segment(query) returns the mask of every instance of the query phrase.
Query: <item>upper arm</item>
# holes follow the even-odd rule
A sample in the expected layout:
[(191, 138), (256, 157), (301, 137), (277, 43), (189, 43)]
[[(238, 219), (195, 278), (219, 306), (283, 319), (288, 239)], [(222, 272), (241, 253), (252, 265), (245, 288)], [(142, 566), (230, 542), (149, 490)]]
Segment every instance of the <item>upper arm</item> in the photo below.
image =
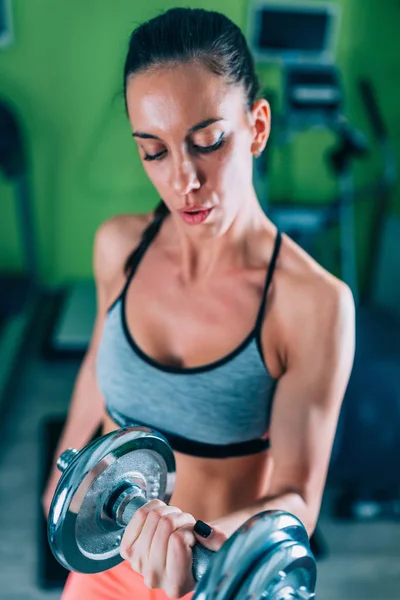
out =
[(293, 318), (289, 320), (287, 363), (285, 371), (277, 385), (271, 417), (270, 437), (273, 466), (270, 493), (276, 495), (290, 491), (298, 492), (310, 508), (313, 520), (317, 518), (323, 491), (340, 409), (351, 371), (354, 354), (354, 304), (352, 295), (348, 287), (341, 283), (323, 285), (307, 308), (292, 307)]

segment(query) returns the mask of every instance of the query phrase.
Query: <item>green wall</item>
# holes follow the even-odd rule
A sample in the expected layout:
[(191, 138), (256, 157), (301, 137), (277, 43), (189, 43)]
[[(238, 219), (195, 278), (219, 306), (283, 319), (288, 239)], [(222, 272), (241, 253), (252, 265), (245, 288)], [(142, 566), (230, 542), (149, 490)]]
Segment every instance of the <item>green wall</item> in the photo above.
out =
[[(94, 232), (103, 220), (116, 213), (128, 211), (145, 211), (156, 202), (155, 192), (144, 175), (130, 135), (123, 109), (121, 72), (129, 34), (136, 24), (173, 5), (213, 8), (225, 13), (241, 26), (245, 27), (247, 0), (191, 1), (172, 3), (161, 0), (138, 3), (128, 0), (94, 0), (59, 2), (52, 0), (14, 0), (15, 44), (0, 51), (0, 95), (13, 103), (21, 118), (28, 143), (35, 208), (35, 223), (42, 280), (51, 284), (91, 276), (91, 257)], [(342, 70), (349, 116), (355, 125), (365, 129), (366, 123), (354, 83), (357, 76), (368, 74), (378, 90), (384, 116), (390, 127), (392, 139), (400, 159), (400, 133), (399, 43), (398, 29), (400, 6), (397, 0), (341, 0), (343, 13), (338, 63)], [(336, 187), (323, 162), (323, 152), (333, 139), (325, 134), (305, 134), (290, 147), (274, 155), (273, 194), (288, 195), (299, 200), (327, 199)], [(0, 269), (17, 270), (23, 269), (14, 207), (10, 187), (0, 180)], [(367, 204), (357, 210), (357, 240), (360, 251), (360, 268), (362, 272), (369, 212)], [(371, 159), (356, 167), (357, 182), (369, 180), (377, 170), (376, 156), (372, 153)], [(270, 84), (269, 72), (260, 70), (264, 85)], [(400, 193), (396, 194), (394, 210), (400, 214)]]

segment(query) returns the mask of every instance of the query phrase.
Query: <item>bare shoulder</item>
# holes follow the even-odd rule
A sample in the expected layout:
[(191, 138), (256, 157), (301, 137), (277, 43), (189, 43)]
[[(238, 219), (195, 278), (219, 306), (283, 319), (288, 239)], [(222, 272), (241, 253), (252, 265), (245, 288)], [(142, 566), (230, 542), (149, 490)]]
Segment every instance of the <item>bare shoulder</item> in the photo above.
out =
[(146, 214), (122, 214), (114, 216), (102, 223), (97, 229), (94, 242), (93, 261), (94, 273), (97, 284), (109, 286), (117, 285), (124, 279), (124, 266), (127, 259), (130, 254), (139, 243), (144, 230), (150, 222), (152, 218), (152, 213)]
[(306, 347), (319, 348), (344, 343), (354, 328), (354, 302), (352, 292), (346, 284), (331, 274), (320, 265), (308, 254), (287, 236), (283, 236), (283, 241), (276, 274), (274, 289), (274, 303), (279, 320), (281, 330), (284, 334), (285, 346), (293, 352), (300, 351)]

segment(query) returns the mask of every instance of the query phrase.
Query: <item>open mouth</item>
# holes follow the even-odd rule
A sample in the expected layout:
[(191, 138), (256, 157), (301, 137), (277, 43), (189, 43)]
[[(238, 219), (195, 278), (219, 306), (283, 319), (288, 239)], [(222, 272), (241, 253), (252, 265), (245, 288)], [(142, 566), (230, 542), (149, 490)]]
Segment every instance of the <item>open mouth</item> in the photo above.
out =
[(203, 209), (198, 209), (194, 210), (182, 211), (180, 213), (183, 220), (188, 224), (193, 225), (203, 223), (208, 217), (212, 210), (213, 209), (209, 209), (201, 210)]

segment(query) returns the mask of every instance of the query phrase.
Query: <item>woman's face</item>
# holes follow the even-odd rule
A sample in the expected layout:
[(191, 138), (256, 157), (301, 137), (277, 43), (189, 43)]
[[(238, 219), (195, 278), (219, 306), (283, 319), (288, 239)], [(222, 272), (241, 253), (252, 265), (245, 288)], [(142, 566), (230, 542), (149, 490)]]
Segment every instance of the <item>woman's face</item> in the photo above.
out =
[(258, 100), (251, 112), (246, 110), (244, 92), (241, 86), (227, 85), (223, 78), (215, 75), (199, 64), (189, 63), (132, 76), (127, 82), (127, 108), (132, 129), (146, 173), (171, 212), (181, 218), (184, 224), (194, 230), (205, 229), (215, 232), (226, 229), (240, 210), (252, 190), (252, 153), (263, 148), (268, 138), (270, 121), (269, 107), (265, 100)]

